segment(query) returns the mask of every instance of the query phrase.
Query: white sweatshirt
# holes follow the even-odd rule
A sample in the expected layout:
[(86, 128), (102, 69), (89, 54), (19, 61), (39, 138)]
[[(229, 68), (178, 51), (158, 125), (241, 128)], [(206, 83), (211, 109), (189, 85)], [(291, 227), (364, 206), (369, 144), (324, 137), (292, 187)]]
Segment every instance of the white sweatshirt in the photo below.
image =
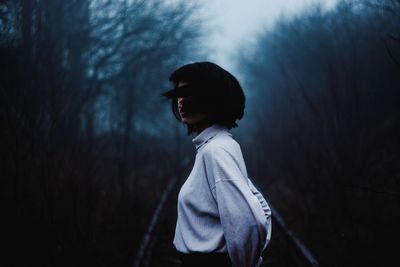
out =
[(197, 150), (194, 166), (189, 176), (179, 192), (178, 201), (178, 216), (173, 244), (178, 251), (183, 253), (200, 252), (228, 252), (234, 267), (250, 267), (259, 266), (263, 260), (261, 255), (271, 238), (271, 211), (267, 203), (248, 178), (245, 164), (239, 144), (233, 138), (227, 127), (215, 124), (205, 129), (192, 140)]

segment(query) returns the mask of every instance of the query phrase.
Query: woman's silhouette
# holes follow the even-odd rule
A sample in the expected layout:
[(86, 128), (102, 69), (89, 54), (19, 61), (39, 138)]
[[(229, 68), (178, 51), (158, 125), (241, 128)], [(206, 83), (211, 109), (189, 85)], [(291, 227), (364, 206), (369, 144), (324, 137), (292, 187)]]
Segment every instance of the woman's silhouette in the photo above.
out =
[(190, 174), (180, 190), (178, 198), (178, 215), (174, 240), (173, 242), (182, 259), (182, 266), (224, 266), (247, 267), (259, 266), (262, 261), (262, 253), (270, 241), (271, 233), (271, 211), (266, 201), (248, 178), (247, 172), (240, 146), (234, 139), (229, 131), (232, 127), (237, 127), (236, 120), (240, 120), (244, 116), (245, 97), (240, 84), (234, 76), (214, 63), (208, 62), (198, 62), (191, 64), (185, 65), (173, 72), (169, 78), (175, 88), (161, 94), (171, 100), (173, 113), (178, 120), (187, 126), (188, 134), (197, 133), (192, 140), (196, 149), (196, 156), (194, 165)]

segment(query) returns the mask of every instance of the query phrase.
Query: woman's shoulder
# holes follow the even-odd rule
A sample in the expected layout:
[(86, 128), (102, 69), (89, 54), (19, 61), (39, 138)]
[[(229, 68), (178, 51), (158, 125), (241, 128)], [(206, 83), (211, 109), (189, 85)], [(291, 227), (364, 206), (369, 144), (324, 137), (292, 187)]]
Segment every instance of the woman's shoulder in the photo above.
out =
[(204, 147), (202, 153), (206, 155), (224, 154), (225, 153), (234, 154), (240, 151), (240, 147), (239, 143), (235, 140), (229, 132), (224, 132), (226, 133), (220, 134), (211, 139)]

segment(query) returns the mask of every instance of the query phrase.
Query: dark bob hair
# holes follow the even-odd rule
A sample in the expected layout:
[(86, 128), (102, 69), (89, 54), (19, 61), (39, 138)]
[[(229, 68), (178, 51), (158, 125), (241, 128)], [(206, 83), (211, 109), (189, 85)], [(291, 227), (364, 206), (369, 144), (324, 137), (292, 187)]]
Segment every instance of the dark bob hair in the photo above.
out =
[[(237, 127), (236, 120), (240, 120), (244, 116), (245, 100), (245, 96), (241, 87), (237, 79), (230, 73), (216, 64), (209, 62), (197, 62), (185, 65), (177, 69), (170, 75), (169, 79), (174, 85), (175, 88), (161, 94), (163, 96), (171, 100), (172, 112), (177, 120), (181, 121), (178, 109), (177, 98), (186, 96), (188, 92), (192, 92), (192, 95), (197, 99), (201, 109), (207, 116), (206, 120), (212, 124), (217, 123), (225, 126), (229, 129)], [(177, 89), (178, 82), (184, 82), (190, 85), (191, 91), (178, 87), (182, 90)], [(187, 124), (188, 135), (195, 131), (192, 125)], [(186, 91), (186, 95), (181, 93)]]

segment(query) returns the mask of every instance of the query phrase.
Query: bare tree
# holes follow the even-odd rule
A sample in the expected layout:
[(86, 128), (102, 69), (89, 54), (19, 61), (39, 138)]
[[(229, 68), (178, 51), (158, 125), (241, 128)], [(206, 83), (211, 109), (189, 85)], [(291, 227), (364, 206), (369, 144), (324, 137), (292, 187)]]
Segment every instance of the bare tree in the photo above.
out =
[[(0, 2), (0, 120), (2, 124), (1, 138), (2, 196), (7, 207), (4, 217), (10, 233), (3, 239), (10, 243), (8, 255), (13, 258), (15, 265), (26, 264), (27, 260), (44, 265), (121, 265), (125, 262), (130, 262), (152, 209), (176, 166), (176, 162), (171, 156), (186, 147), (177, 140), (177, 146), (171, 146), (175, 139), (175, 127), (166, 130), (160, 123), (172, 123), (170, 114), (165, 114), (168, 106), (161, 102), (158, 94), (166, 89), (168, 73), (183, 61), (197, 53), (201, 28), (195, 18), (196, 5), (178, 2), (131, 0), (122, 1), (89, 0), (18, 0)], [(23, 252), (27, 257), (13, 257)], [(26, 222), (30, 227), (22, 227)]]

